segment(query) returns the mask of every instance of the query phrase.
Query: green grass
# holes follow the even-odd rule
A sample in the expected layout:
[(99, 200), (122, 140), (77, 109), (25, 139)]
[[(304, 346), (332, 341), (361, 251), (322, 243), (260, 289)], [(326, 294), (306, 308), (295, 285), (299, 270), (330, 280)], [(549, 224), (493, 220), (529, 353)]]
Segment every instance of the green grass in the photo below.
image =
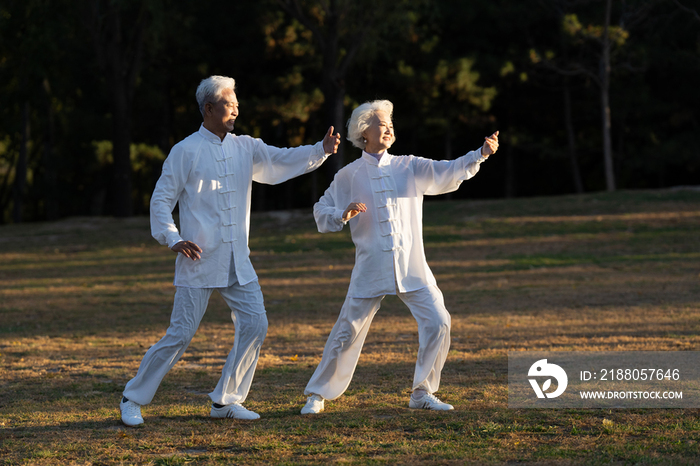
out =
[(165, 333), (172, 304), (174, 255), (149, 237), (148, 219), (75, 218), (52, 223), (1, 226), (0, 236), (9, 247), (0, 256), (0, 465), (130, 464), (159, 465), (254, 464), (696, 464), (699, 450), (700, 420), (696, 410), (657, 409), (615, 410), (514, 410), (507, 407), (507, 350), (700, 350), (700, 193), (691, 191), (647, 191), (495, 201), (426, 202), (424, 235), (427, 255), (452, 315), (452, 343), (438, 395), (457, 409), (448, 413), (420, 412), (406, 409), (417, 349), (416, 323), (397, 297), (386, 297), (371, 329), (353, 381), (343, 397), (326, 403), (326, 412), (316, 417), (300, 417), (304, 386), (319, 361), (323, 346), (343, 302), (354, 260), (354, 249), (348, 233), (318, 234), (310, 211), (254, 214), (251, 229), (252, 258), (264, 292), (270, 325), (247, 405), (263, 417), (255, 422), (210, 419), (208, 392), (213, 389), (234, 336), (228, 310), (216, 294), (187, 353), (164, 380), (152, 404), (143, 408), (146, 425), (130, 429), (119, 423), (118, 402), (125, 383), (133, 376), (145, 351)]

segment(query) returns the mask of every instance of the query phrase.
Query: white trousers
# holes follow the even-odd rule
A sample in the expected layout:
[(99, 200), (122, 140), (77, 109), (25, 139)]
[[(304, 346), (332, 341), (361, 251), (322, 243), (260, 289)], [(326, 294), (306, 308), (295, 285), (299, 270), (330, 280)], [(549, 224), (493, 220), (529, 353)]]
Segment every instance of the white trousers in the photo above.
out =
[[(373, 298), (354, 298), (347, 296), (337, 321), (330, 334), (323, 352), (322, 360), (305, 388), (305, 395), (317, 394), (326, 399), (332, 400), (338, 398), (348, 387), (355, 371), (358, 360), (372, 320), (379, 309), (384, 296)], [(431, 285), (416, 291), (396, 294), (405, 303), (418, 323), (419, 346), (412, 390), (423, 389), (430, 393), (436, 392), (439, 387), (441, 373), (449, 350), (451, 318), (445, 307), (442, 292), (435, 286)]]
[[(224, 405), (243, 402), (246, 398), (252, 382), (260, 351), (267, 332), (268, 323), (261, 290), (257, 280), (243, 286), (236, 283), (226, 288), (216, 288), (222, 296), (231, 310), (231, 316), (235, 329), (234, 343), (223, 368), (222, 375), (214, 391), (209, 395), (213, 402)], [(143, 405), (151, 402), (163, 378), (182, 356), (194, 335), (206, 310), (209, 299), (215, 288), (194, 288), (178, 287), (175, 294), (173, 310), (169, 327), (164, 337), (147, 351), (134, 378), (127, 383), (123, 396), (138, 404)]]

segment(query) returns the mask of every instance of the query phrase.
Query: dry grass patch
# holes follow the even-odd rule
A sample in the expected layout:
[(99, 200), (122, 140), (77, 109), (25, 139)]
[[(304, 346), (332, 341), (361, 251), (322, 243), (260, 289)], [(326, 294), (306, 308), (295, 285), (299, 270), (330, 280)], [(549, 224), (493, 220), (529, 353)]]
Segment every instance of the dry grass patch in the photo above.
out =
[(270, 325), (247, 406), (263, 415), (258, 422), (210, 420), (208, 393), (214, 387), (234, 337), (227, 307), (215, 294), (200, 329), (186, 354), (164, 381), (153, 403), (144, 408), (145, 427), (126, 429), (119, 421), (117, 404), (124, 384), (133, 376), (145, 351), (165, 332), (172, 304), (173, 255), (150, 239), (147, 219), (71, 219), (56, 223), (2, 226), (0, 236), (10, 247), (0, 258), (0, 464), (319, 464), (472, 464), (519, 462), (538, 464), (694, 464), (697, 460), (700, 423), (697, 410), (511, 410), (507, 408), (507, 350), (700, 350), (700, 193), (664, 191), (496, 201), (426, 203), (426, 252), (453, 318), (452, 343), (439, 395), (457, 409), (448, 413), (417, 412), (406, 409), (417, 350), (417, 328), (409, 312), (397, 297), (387, 297), (373, 323), (353, 382), (344, 396), (326, 404), (326, 412), (314, 418), (300, 417), (304, 386), (316, 366), (345, 296), (355, 255), (348, 233), (328, 235), (317, 234), (310, 212), (255, 214), (252, 223), (252, 256), (265, 296)]

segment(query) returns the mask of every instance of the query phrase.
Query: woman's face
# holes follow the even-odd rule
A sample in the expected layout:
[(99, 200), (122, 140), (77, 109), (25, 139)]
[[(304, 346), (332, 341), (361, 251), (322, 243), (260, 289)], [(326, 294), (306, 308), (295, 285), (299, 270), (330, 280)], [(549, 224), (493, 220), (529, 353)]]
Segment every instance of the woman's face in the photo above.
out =
[(369, 153), (381, 153), (389, 149), (395, 140), (393, 125), (389, 114), (385, 111), (379, 110), (374, 115), (370, 121), (370, 125), (362, 134), (366, 141), (365, 151)]

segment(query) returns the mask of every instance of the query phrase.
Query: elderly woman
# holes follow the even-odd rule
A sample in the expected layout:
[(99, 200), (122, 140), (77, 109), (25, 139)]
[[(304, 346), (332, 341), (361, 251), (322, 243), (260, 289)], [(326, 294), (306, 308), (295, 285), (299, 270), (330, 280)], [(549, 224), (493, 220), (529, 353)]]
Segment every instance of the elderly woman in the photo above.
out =
[(301, 414), (317, 414), (324, 410), (324, 399), (336, 399), (346, 390), (352, 378), (370, 325), (385, 295), (396, 294), (408, 307), (418, 324), (419, 346), (409, 407), (419, 409), (452, 410), (453, 406), (443, 402), (433, 395), (439, 388), (440, 376), (450, 345), (450, 317), (425, 257), (422, 235), (422, 204), (424, 195), (437, 195), (457, 190), (461, 182), (475, 176), (484, 160), (498, 149), (498, 132), (486, 138), (482, 147), (455, 160), (439, 161), (412, 156), (394, 156), (387, 152), (395, 140), (392, 118), (393, 104), (385, 99), (361, 104), (353, 112), (348, 125), (348, 139), (357, 147), (363, 150), (362, 157), (347, 165), (337, 173), (331, 185), (313, 208), (318, 229), (321, 233), (339, 231), (349, 222), (356, 249), (356, 261), (346, 299), (326, 344), (321, 361), (305, 389), (308, 398)]

